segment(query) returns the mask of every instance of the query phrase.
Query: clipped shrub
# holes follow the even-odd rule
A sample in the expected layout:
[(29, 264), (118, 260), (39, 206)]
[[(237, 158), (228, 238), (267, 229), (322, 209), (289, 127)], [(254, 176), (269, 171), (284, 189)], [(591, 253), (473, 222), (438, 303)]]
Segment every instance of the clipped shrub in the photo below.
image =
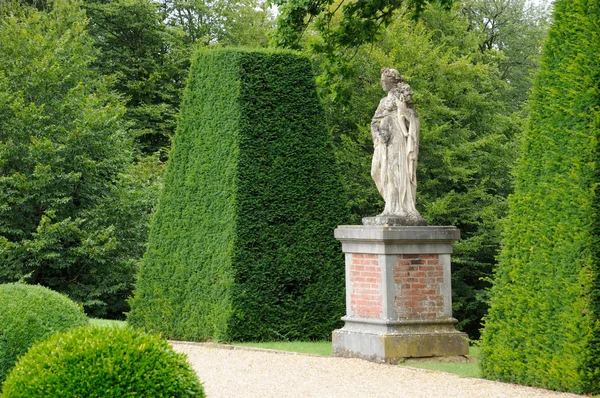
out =
[(295, 53), (274, 51), (201, 50), (194, 57), (182, 105), (179, 124), (168, 166), (163, 193), (154, 219), (147, 251), (141, 267), (128, 319), (132, 325), (159, 332), (172, 339), (207, 340), (327, 339), (344, 313), (344, 265), (340, 245), (333, 237), (333, 230), (346, 220), (345, 198), (332, 150), (332, 140), (326, 129), (309, 61)]
[(31, 348), (18, 362), (8, 376), (3, 387), (3, 398), (32, 397), (175, 397), (204, 397), (202, 386), (193, 370), (187, 362), (185, 355), (174, 352), (165, 339), (128, 328), (96, 327), (81, 327), (57, 334)]
[(89, 324), (88, 320), (81, 308), (67, 297), (42, 286), (19, 284), (2, 284), (0, 288), (0, 383), (4, 380), (8, 372), (14, 365), (17, 359), (22, 355), (36, 342), (42, 340), (55, 333), (65, 331), (70, 328)]
[(554, 21), (544, 51), (540, 72), (536, 79), (532, 96), (530, 127), (523, 139), (516, 175), (515, 193), (511, 198), (503, 244), (491, 297), (490, 307), (482, 337), (482, 366), (485, 377), (577, 393), (600, 393), (600, 197), (598, 192), (600, 180), (600, 36), (600, 1), (560, 0), (555, 3)]

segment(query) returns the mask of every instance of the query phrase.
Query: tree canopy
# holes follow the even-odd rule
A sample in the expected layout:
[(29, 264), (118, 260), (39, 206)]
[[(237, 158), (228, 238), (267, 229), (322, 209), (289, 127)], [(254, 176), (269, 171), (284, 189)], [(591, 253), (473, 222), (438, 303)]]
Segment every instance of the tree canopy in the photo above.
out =
[(313, 23), (315, 27), (323, 37), (328, 47), (349, 47), (373, 42), (378, 36), (395, 18), (396, 12), (403, 7), (414, 11), (417, 16), (428, 4), (436, 3), (449, 7), (454, 0), (363, 0), (359, 1), (331, 0), (275, 0), (274, 2), (279, 8), (280, 13), (275, 34), (277, 46), (299, 49), (299, 41), (309, 24)]
[(85, 14), (76, 1), (57, 0), (50, 3), (47, 12), (26, 6), (16, 6), (0, 19), (0, 264), (0, 280), (7, 282), (20, 280), (43, 285), (66, 294), (83, 305), (87, 312), (97, 315), (117, 314), (125, 309), (125, 297), (129, 294), (135, 270), (135, 259), (144, 248), (144, 203), (132, 195), (134, 178), (124, 178), (132, 159), (132, 147), (123, 118), (125, 109), (117, 96), (111, 91), (109, 82), (91, 68), (96, 53), (87, 31)]

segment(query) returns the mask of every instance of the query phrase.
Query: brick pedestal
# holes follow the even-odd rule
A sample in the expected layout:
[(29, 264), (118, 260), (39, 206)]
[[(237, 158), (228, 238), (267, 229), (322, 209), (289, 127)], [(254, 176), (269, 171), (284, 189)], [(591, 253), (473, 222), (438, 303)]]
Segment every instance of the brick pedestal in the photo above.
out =
[(409, 358), (464, 356), (468, 354), (467, 335), (455, 330), (456, 319), (452, 318), (450, 270), (450, 256), (452, 252), (452, 245), (461, 235), (456, 227), (437, 227), (417, 226), (413, 227), (389, 226), (340, 226), (335, 231), (335, 237), (342, 242), (342, 248), (346, 257), (346, 307), (345, 326), (333, 332), (333, 350), (335, 356), (358, 357), (374, 361), (395, 363)]

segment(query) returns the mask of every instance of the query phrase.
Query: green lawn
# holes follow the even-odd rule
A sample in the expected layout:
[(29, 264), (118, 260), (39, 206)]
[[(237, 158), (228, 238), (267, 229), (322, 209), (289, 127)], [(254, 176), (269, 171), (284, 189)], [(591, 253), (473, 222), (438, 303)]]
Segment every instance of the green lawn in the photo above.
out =
[(94, 326), (110, 326), (123, 327), (127, 324), (126, 323), (125, 321), (112, 320), (99, 319), (95, 318), (90, 318), (90, 324)]
[(330, 341), (309, 342), (291, 341), (293, 342), (265, 342), (255, 343), (251, 342), (237, 343), (233, 343), (233, 345), (253, 347), (277, 350), (304, 353), (317, 355), (330, 356), (332, 355), (332, 346)]
[(425, 363), (423, 362), (414, 362), (408, 361), (399, 365), (423, 369), (446, 372), (456, 374), (460, 376), (467, 377), (482, 378), (481, 370), (479, 365), (480, 351), (479, 347), (469, 347), (469, 356), (473, 357), (477, 359), (475, 362), (465, 363), (454, 363), (432, 362)]
[[(481, 378), (482, 377), (479, 365), (480, 349), (477, 347), (469, 347), (469, 355), (477, 359), (475, 362), (468, 363), (418, 362), (413, 362), (409, 361), (399, 365), (404, 366), (456, 374), (460, 376), (467, 377)], [(309, 342), (291, 341), (293, 342), (252, 342), (234, 343), (232, 345), (269, 349), (309, 354), (327, 356), (332, 356), (332, 347), (331, 342), (327, 341)], [(90, 319), (90, 324), (98, 326), (111, 326), (124, 327), (127, 323), (123, 321), (96, 319)]]
[[(243, 343), (233, 343), (235, 345), (262, 348), (303, 353), (328, 356), (332, 356), (332, 347), (331, 342), (325, 341), (320, 342), (271, 342), (255, 343), (251, 342)], [(480, 378), (482, 377), (478, 359), (476, 362), (466, 363), (454, 363), (432, 362), (427, 363), (419, 362), (408, 362), (400, 364), (400, 366), (405, 366), (436, 371), (439, 371), (456, 374), (463, 377), (469, 377)], [(469, 347), (469, 356), (479, 359), (480, 351), (478, 347)]]

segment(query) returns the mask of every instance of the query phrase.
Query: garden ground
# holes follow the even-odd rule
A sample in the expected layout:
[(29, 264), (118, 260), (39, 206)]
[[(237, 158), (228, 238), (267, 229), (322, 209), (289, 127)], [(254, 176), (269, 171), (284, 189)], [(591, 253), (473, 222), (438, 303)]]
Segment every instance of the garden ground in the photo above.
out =
[(577, 397), (577, 395), (561, 393), (503, 383), (408, 367), (377, 364), (361, 360), (302, 354), (252, 348), (181, 342), (171, 342), (176, 351), (187, 353), (190, 362), (204, 384), (206, 395), (213, 398), (239, 396), (250, 397), (367, 397), (371, 398), (384, 397), (438, 398), (443, 397)]

